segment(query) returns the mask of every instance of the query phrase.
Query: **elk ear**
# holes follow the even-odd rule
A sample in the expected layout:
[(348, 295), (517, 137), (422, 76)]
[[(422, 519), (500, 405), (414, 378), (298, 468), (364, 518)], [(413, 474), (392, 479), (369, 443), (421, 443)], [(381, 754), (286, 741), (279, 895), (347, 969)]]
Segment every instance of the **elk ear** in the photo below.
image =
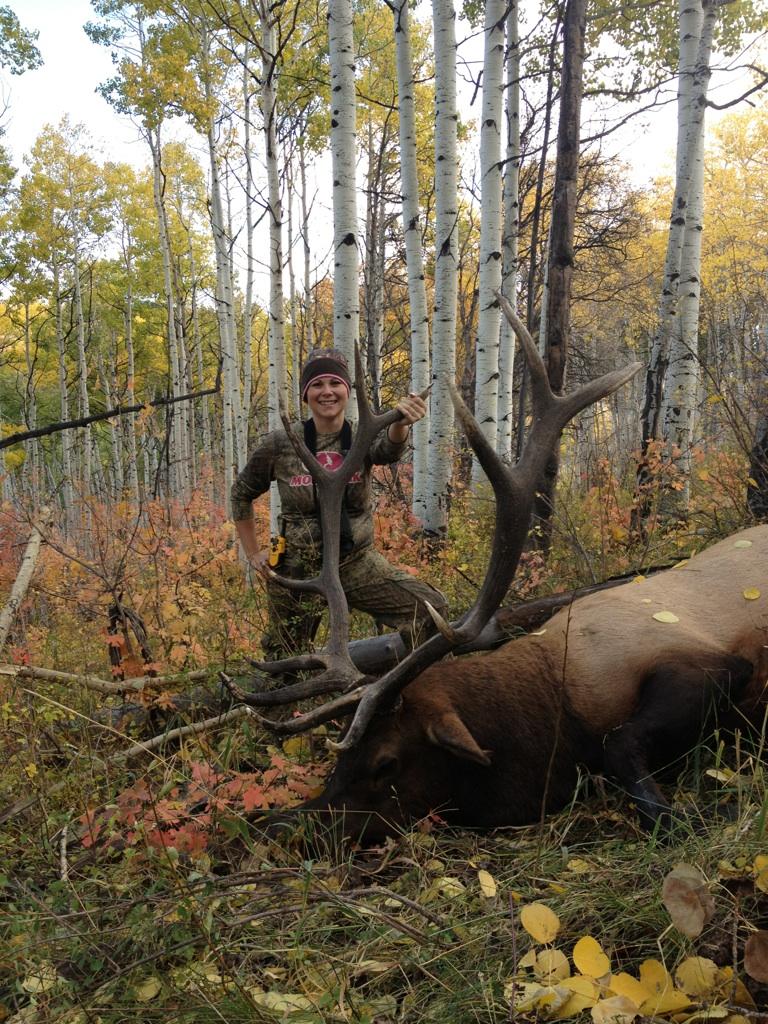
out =
[(459, 716), (454, 710), (440, 714), (426, 725), (427, 736), (430, 742), (445, 749), (460, 758), (472, 761), (487, 767), (491, 764), (490, 752), (481, 749)]

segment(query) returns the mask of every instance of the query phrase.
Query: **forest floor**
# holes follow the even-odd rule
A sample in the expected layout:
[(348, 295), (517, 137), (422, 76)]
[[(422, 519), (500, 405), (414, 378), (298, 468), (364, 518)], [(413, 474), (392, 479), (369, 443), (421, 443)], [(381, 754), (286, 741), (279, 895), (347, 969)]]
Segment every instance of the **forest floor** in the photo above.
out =
[[(584, 779), (567, 810), (529, 826), (483, 834), (451, 830), (433, 819), (373, 850), (337, 849), (317, 834), (310, 855), (294, 834), (268, 843), (257, 827), (258, 810), (291, 806), (317, 791), (328, 768), (323, 731), (279, 743), (250, 718), (145, 754), (125, 755), (137, 737), (128, 720), (103, 714), (111, 699), (75, 683), (0, 677), (0, 1010), (0, 1020), (17, 1024), (117, 1024), (124, 1021), (233, 1022), (482, 1022), (584, 1019), (603, 1024), (648, 1020), (766, 1024), (768, 1014), (768, 790), (760, 740), (714, 738), (665, 783), (681, 820), (671, 839), (641, 832), (631, 803), (602, 779)], [(264, 616), (243, 584), (230, 530), (202, 514), (169, 539), (156, 522), (130, 534), (130, 594), (149, 628), (160, 672), (233, 669), (257, 644)], [(108, 677), (107, 651), (105, 581), (121, 556), (74, 560), (63, 544), (45, 555), (11, 652), (13, 662)], [(462, 607), (485, 555), (476, 541), (488, 532), (467, 524), (435, 569), (454, 606)], [(523, 570), (520, 597), (590, 581), (588, 574), (566, 576), (556, 555), (556, 581), (533, 562)], [(618, 528), (610, 533), (613, 555), (595, 560), (593, 577), (625, 569), (631, 561)], [(415, 552), (397, 550), (407, 533), (384, 519), (378, 542), (412, 565)], [(154, 691), (149, 711), (167, 725), (168, 692), (198, 685), (190, 681)], [(675, 544), (645, 553), (648, 564), (676, 554)], [(121, 534), (112, 515), (110, 537)]]

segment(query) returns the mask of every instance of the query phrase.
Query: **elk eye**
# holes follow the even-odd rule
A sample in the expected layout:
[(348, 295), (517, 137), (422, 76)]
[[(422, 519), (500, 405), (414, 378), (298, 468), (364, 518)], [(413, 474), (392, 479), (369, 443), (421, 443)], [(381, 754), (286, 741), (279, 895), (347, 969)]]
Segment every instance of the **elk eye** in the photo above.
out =
[(398, 767), (398, 760), (396, 756), (392, 755), (385, 755), (378, 759), (374, 764), (372, 768), (372, 774), (375, 781), (385, 781), (393, 777), (397, 773)]

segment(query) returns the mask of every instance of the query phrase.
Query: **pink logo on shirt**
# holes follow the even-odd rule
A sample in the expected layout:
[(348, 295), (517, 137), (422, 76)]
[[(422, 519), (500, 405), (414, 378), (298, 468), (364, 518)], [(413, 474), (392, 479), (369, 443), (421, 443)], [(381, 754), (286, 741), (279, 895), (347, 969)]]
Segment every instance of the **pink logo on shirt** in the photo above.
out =
[[(321, 466), (332, 472), (337, 471), (343, 463), (343, 457), (339, 452), (331, 451), (322, 451), (316, 455)], [(312, 482), (312, 478), (309, 473), (295, 475), (289, 479), (289, 487), (296, 487), (311, 486)], [(349, 483), (361, 483), (361, 473), (358, 471), (351, 476)]]

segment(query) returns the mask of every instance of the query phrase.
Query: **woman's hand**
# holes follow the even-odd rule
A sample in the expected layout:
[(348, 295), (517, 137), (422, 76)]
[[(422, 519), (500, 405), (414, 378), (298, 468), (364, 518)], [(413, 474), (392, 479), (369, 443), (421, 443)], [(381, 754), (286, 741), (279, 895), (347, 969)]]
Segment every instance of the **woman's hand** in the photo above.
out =
[(402, 443), (407, 439), (411, 424), (420, 421), (426, 414), (427, 406), (425, 401), (420, 395), (411, 393), (398, 401), (396, 407), (402, 418), (389, 426), (388, 433), (389, 440), (396, 444)]
[(252, 568), (261, 575), (265, 575), (270, 571), (269, 560), (270, 551), (268, 548), (256, 552), (249, 556), (248, 560)]
[(396, 407), (401, 414), (404, 422), (409, 425), (419, 421), (426, 415), (427, 407), (425, 400), (419, 394), (409, 394), (403, 398), (398, 402)]

